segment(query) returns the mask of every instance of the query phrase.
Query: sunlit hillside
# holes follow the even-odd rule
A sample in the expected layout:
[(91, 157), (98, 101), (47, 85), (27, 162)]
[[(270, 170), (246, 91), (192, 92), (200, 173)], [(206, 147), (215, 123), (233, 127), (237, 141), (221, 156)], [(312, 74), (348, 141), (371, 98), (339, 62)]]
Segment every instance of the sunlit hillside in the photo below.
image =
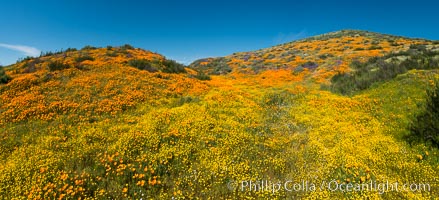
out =
[[(251, 52), (243, 52), (223, 57), (200, 59), (187, 67), (166, 58), (162, 55), (130, 46), (97, 48), (92, 47), (45, 53), (37, 58), (26, 58), (0, 71), (0, 199), (303, 199), (434, 199), (439, 197), (439, 140), (438, 135), (419, 135), (420, 130), (437, 128), (437, 118), (427, 112), (438, 95), (429, 95), (439, 87), (439, 41), (421, 40), (361, 31), (346, 30), (321, 35)], [(372, 182), (408, 184), (415, 187), (406, 189), (367, 189), (345, 191), (348, 184), (368, 184)], [(432, 124), (424, 123), (425, 119), (430, 120)]]

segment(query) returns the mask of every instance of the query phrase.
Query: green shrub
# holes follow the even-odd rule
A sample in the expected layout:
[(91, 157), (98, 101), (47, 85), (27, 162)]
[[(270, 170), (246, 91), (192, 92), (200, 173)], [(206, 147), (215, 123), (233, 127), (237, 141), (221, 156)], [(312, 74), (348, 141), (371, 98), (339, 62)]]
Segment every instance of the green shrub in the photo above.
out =
[(66, 69), (71, 67), (71, 66), (60, 61), (56, 61), (54, 62), (50, 62), (48, 65), (50, 71), (54, 71)]
[(426, 50), (426, 46), (421, 44), (412, 44), (411, 46), (410, 44), (410, 49), (414, 49), (420, 51), (425, 51)]
[(84, 46), (81, 50), (93, 50), (98, 48), (88, 45)]
[[(354, 70), (350, 73), (344, 73), (333, 76), (331, 80), (331, 91), (345, 95), (350, 95), (357, 91), (363, 90), (369, 88), (373, 83), (389, 80), (396, 77), (399, 74), (405, 73), (409, 70), (416, 69), (439, 69), (439, 61), (435, 58), (439, 53), (439, 52), (427, 51), (420, 51), (416, 49), (411, 49), (405, 52), (392, 53), (382, 57), (374, 57), (363, 63), (356, 61), (351, 62), (351, 66)], [(399, 61), (398, 56), (406, 56), (407, 59)]]
[(171, 60), (165, 59), (162, 63), (164, 66), (163, 72), (172, 73), (184, 73), (186, 72), (185, 67), (184, 65), (177, 62), (173, 60)]
[(294, 68), (293, 73), (295, 75), (297, 75), (304, 71), (304, 68), (301, 66), (296, 66), (298, 67)]
[(5, 84), (9, 82), (11, 80), (13, 79), (8, 75), (6, 74), (2, 66), (0, 66), (0, 84)]
[(134, 47), (128, 44), (126, 44), (120, 47), (122, 50), (131, 50), (136, 49)]
[(78, 50), (75, 48), (68, 48), (64, 51), (67, 52), (73, 52)]
[(416, 116), (410, 127), (410, 133), (407, 138), (410, 142), (421, 141), (428, 143), (430, 143), (435, 146), (439, 148), (439, 81), (435, 81), (435, 86), (427, 90), (427, 98), (425, 108), (421, 113)]
[(211, 77), (203, 72), (198, 72), (198, 74), (194, 76), (196, 78), (200, 80), (211, 80)]
[(27, 61), (23, 64), (22, 69), (23, 69), (22, 72), (25, 73), (31, 73), (35, 72), (37, 68), (35, 67), (39, 64), (43, 62), (40, 58), (34, 58), (34, 59)]
[(35, 58), (36, 57), (28, 56), (24, 57), (26, 58), (19, 58), (16, 63), (24, 62), (25, 61), (29, 61)]
[(92, 56), (88, 55), (83, 55), (81, 56), (76, 58), (75, 61), (79, 63), (83, 61), (88, 60), (93, 61), (94, 59)]
[(155, 67), (154, 67), (151, 61), (144, 59), (133, 59), (128, 62), (128, 66), (129, 65), (136, 68), (141, 70), (145, 70), (151, 72), (155, 72), (160, 71)]
[(367, 49), (370, 50), (377, 50), (382, 49), (382, 47), (377, 45), (372, 45), (372, 46)]
[(117, 57), (118, 55), (119, 54), (115, 51), (107, 51), (106, 54), (106, 56), (113, 57)]

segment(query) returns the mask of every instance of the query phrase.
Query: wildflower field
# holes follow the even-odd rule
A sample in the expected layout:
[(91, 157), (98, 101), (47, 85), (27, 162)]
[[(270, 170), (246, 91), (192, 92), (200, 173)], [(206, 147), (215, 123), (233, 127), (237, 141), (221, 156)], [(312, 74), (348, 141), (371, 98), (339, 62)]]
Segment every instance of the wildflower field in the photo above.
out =
[[(417, 115), (425, 110), (428, 89), (436, 87), (439, 76), (439, 43), (431, 41), (352, 31), (342, 31), (251, 52), (237, 53), (226, 57), (201, 59), (185, 68), (161, 55), (129, 46), (98, 48), (88, 47), (47, 54), (37, 58), (27, 58), (4, 69), (9, 79), (0, 85), (0, 199), (435, 199), (439, 197), (439, 149), (429, 142), (408, 140), (411, 125)], [(334, 185), (365, 184), (387, 182), (414, 185), (411, 189), (348, 190)], [(405, 60), (418, 59), (421, 67), (413, 67), (402, 70), (388, 70), (388, 63), (400, 68)], [(357, 88), (346, 87), (336, 76), (355, 77)], [(366, 63), (375, 66), (360, 74), (362, 68), (352, 67), (355, 62)], [(371, 82), (359, 85), (360, 78)], [(282, 188), (276, 189), (277, 183), (282, 183)], [(428, 184), (427, 190), (418, 184)], [(248, 186), (251, 181), (257, 186)], [(262, 186), (264, 180), (268, 185)]]

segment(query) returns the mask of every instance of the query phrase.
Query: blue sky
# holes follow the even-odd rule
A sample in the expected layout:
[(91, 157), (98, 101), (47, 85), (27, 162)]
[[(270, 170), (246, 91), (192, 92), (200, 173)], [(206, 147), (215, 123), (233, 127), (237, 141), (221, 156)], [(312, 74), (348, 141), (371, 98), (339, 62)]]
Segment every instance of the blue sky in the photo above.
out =
[(219, 1), (173, 0), (138, 1), (132, 0), (119, 1), (107, 0), (67, 0), (63, 1), (35, 0), (2, 0), (0, 7), (0, 65), (7, 65), (13, 63), (19, 58), (29, 55), (37, 55), (39, 51), (54, 51), (70, 47), (81, 48), (86, 45), (99, 46), (131, 44), (135, 46), (157, 52), (177, 61), (187, 63), (199, 58), (229, 55), (234, 52), (255, 50), (310, 36), (343, 29), (358, 29), (412, 37), (416, 37), (439, 40), (439, 18), (436, 13), (439, 5), (436, 1), (375, 1), (295, 1), (289, 0), (251, 1), (223, 0)]

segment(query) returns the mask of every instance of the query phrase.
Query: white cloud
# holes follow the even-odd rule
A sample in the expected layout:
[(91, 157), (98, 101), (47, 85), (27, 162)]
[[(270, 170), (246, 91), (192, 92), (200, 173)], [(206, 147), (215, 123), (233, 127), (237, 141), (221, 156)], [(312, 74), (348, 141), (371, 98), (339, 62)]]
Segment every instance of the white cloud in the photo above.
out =
[(302, 30), (302, 31), (294, 33), (290, 33), (286, 34), (284, 33), (279, 33), (274, 39), (274, 43), (277, 44), (281, 44), (289, 42), (300, 39), (304, 38), (308, 36), (308, 34), (306, 30)]
[(34, 47), (27, 46), (23, 45), (15, 45), (0, 43), (0, 47), (2, 47), (13, 50), (18, 51), (22, 53), (27, 56), (39, 56), (41, 52), (40, 50)]

